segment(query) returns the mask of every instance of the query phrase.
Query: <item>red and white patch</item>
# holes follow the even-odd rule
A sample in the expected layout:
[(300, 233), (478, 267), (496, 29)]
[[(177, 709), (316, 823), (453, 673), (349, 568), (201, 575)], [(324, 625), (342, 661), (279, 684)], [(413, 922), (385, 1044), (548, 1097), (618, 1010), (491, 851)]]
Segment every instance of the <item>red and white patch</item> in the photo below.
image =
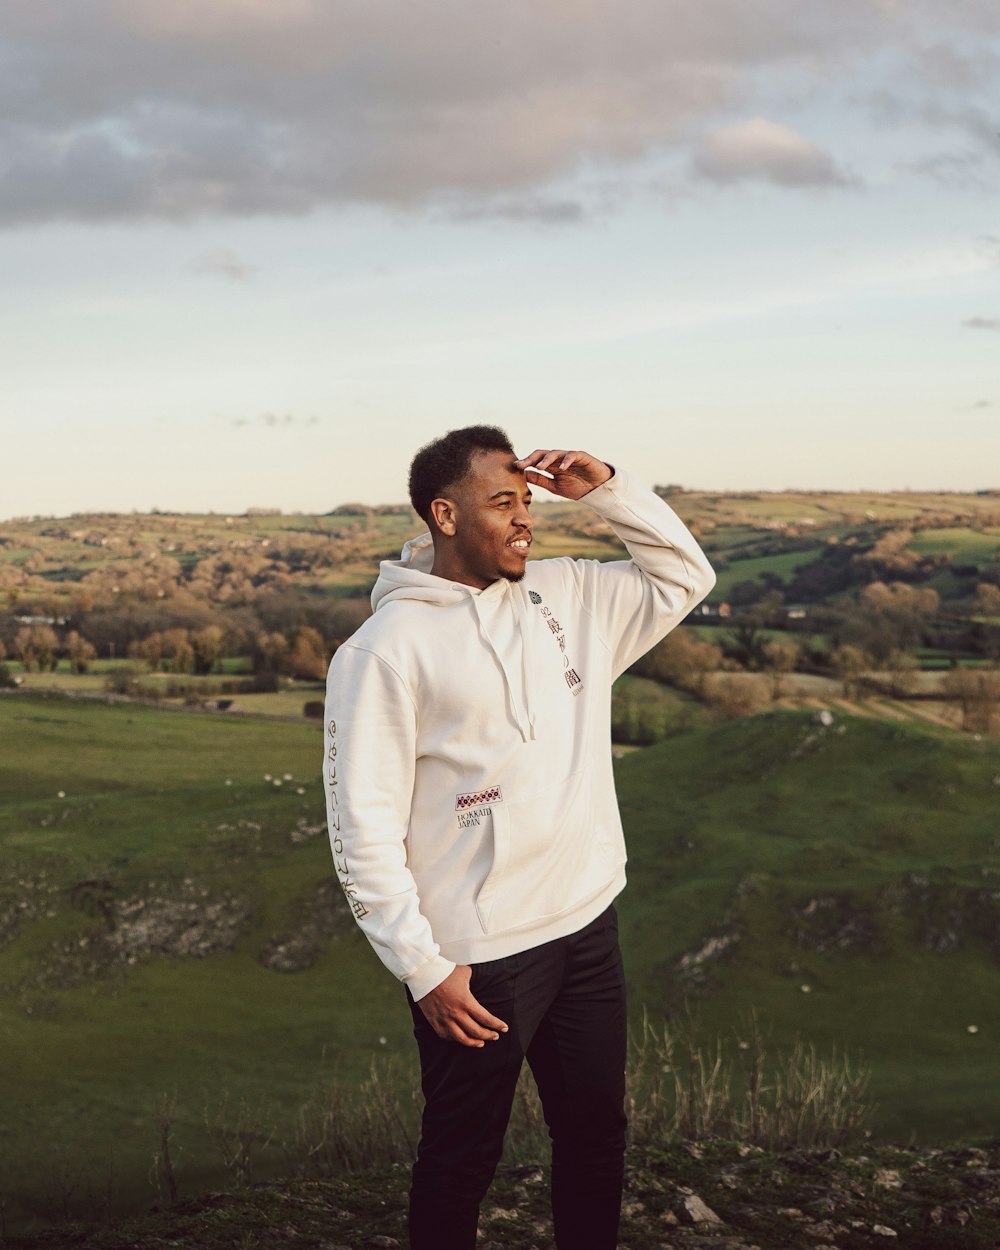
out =
[(502, 794), (499, 785), (473, 793), (462, 794), (456, 795), (456, 811), (464, 810), (493, 802), (502, 802)]

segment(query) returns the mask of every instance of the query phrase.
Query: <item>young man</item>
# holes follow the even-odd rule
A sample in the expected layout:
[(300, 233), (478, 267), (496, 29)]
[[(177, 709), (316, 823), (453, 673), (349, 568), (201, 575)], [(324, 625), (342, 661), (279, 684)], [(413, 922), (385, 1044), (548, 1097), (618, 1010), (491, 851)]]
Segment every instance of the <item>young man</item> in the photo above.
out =
[[(624, 1154), (625, 995), (613, 901), (624, 885), (625, 850), (614, 791), (610, 745), (610, 691), (613, 680), (680, 621), (711, 590), (715, 576), (689, 531), (663, 500), (585, 451), (537, 450), (518, 460), (505, 433), (493, 427), (476, 426), (453, 431), (418, 451), (410, 470), (411, 500), (430, 532), (406, 544), (400, 561), (384, 561), (372, 596), (374, 615), (337, 651), (329, 670), (324, 773), (335, 867), (355, 916), (384, 964), (406, 985), (420, 1054), (425, 1110), (411, 1193), (410, 1233), (413, 1250), (473, 1250), (480, 1205), (499, 1159), (517, 1078), (525, 1057), (536, 1079), (552, 1141), (554, 1235), (560, 1250), (612, 1250), (617, 1241)], [(561, 559), (530, 561), (532, 485), (588, 505), (624, 542), (632, 559), (614, 562)]]

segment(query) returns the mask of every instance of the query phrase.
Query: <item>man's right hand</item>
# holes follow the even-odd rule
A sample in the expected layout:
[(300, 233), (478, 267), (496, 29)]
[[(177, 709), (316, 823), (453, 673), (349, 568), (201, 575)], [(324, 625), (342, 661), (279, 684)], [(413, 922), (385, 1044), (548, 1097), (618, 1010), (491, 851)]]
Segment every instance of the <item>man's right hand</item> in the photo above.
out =
[(472, 994), (470, 989), (471, 967), (457, 964), (447, 978), (416, 1003), (437, 1035), (445, 1040), (452, 1040), (465, 1046), (481, 1048), (488, 1041), (498, 1040), (499, 1034), (508, 1032), (507, 1024), (487, 1011)]

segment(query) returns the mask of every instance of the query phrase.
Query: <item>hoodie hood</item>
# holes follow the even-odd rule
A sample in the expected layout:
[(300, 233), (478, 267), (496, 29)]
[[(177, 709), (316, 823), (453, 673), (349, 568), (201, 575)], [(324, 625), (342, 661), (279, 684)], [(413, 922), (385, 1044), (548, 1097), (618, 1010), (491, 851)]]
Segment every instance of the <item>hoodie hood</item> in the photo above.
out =
[(518, 586), (502, 577), (482, 590), (464, 584), (451, 582), (430, 572), (434, 557), (433, 539), (428, 531), (405, 543), (399, 560), (384, 560), (371, 595), (373, 611), (377, 611), (387, 603), (403, 600), (419, 601), (442, 607), (467, 604), (473, 614), (482, 639), (494, 656), (504, 678), (511, 710), (523, 740), (528, 741), (535, 739), (535, 717), (528, 704), (532, 685), (527, 669), (529, 649), (524, 640), (524, 602)]
[(387, 602), (396, 599), (414, 599), (437, 603), (458, 602), (463, 596), (463, 590), (442, 578), (431, 573), (434, 557), (433, 541), (429, 532), (425, 532), (404, 544), (399, 560), (382, 560), (379, 574), (371, 594), (372, 609), (376, 611)]

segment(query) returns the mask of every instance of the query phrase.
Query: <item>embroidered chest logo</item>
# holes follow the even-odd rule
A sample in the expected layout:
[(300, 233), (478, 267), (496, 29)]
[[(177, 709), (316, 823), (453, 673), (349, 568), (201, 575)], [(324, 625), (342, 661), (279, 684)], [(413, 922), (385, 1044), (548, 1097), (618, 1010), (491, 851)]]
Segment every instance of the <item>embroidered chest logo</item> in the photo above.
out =
[(571, 662), (566, 652), (566, 637), (559, 620), (553, 615), (552, 610), (543, 604), (542, 598), (536, 591), (529, 591), (529, 599), (539, 610), (561, 653), (564, 671), (563, 675), (567, 686), (574, 696), (582, 692), (583, 688), (582, 679), (575, 668), (571, 666)]
[(492, 810), (489, 804), (493, 802), (503, 802), (503, 796), (499, 786), (494, 786), (475, 792), (456, 795), (455, 807), (459, 829), (479, 826), (484, 817), (491, 815)]

